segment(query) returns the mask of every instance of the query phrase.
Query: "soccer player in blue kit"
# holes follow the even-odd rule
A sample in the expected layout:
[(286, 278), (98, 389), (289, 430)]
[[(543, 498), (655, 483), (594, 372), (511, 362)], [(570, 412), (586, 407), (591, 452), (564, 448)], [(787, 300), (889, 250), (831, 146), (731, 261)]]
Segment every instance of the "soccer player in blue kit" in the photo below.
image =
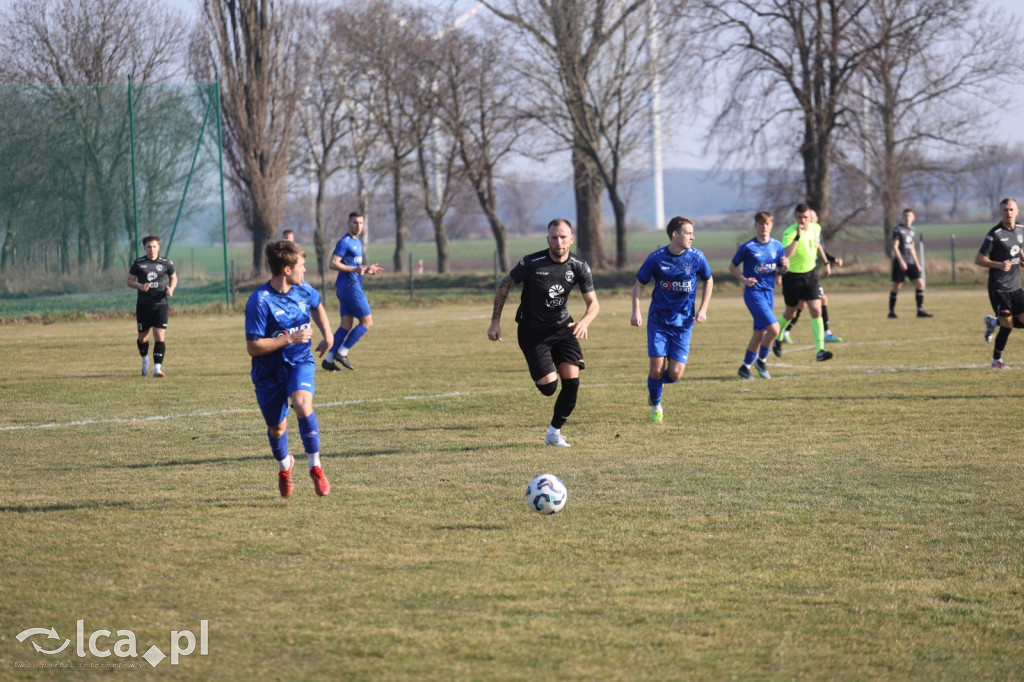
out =
[(744, 301), (753, 318), (753, 332), (737, 375), (744, 379), (753, 379), (750, 369), (751, 365), (755, 366), (758, 373), (762, 378), (771, 379), (766, 363), (773, 342), (779, 334), (780, 325), (773, 311), (775, 278), (786, 270), (789, 261), (780, 241), (771, 238), (773, 215), (766, 211), (759, 211), (754, 217), (756, 236), (740, 245), (729, 266), (730, 273), (738, 279), (743, 289)]
[[(649, 374), (648, 379), (649, 403), (653, 409), (649, 421), (660, 424), (664, 418), (661, 403), (664, 383), (676, 383), (681, 377), (687, 365), (693, 324), (705, 322), (713, 287), (711, 268), (703, 252), (692, 247), (695, 226), (691, 220), (678, 216), (671, 219), (666, 228), (670, 244), (651, 253), (639, 269), (633, 288), (631, 325), (639, 327), (644, 324), (640, 308), (640, 300), (644, 287), (653, 279), (655, 283), (648, 314), (648, 338)], [(695, 310), (697, 280), (704, 281), (700, 306)]]
[(376, 275), (384, 270), (379, 264), (363, 265), (364, 250), (360, 235), (363, 230), (365, 218), (361, 212), (351, 212), (348, 219), (348, 232), (338, 241), (328, 267), (338, 272), (336, 283), (336, 291), (340, 307), (339, 333), (322, 363), (324, 369), (330, 371), (340, 371), (335, 360), (351, 371), (355, 369), (348, 357), (349, 350), (369, 331), (373, 324), (370, 306), (362, 289), (363, 275)]
[(294, 459), (289, 452), (287, 425), (290, 398), (298, 418), (299, 432), (307, 457), (310, 474), (317, 496), (329, 495), (330, 485), (321, 468), (319, 426), (312, 402), (315, 389), (315, 362), (311, 351), (312, 323), (318, 327), (323, 337), (316, 350), (322, 356), (333, 340), (328, 318), (317, 290), (304, 281), (306, 252), (297, 244), (287, 239), (268, 243), (265, 252), (272, 278), (253, 292), (246, 305), (245, 330), (248, 354), (252, 357), (251, 375), (260, 409), (268, 428), (267, 433), (271, 451), (279, 466), (279, 492), (284, 499), (290, 497), (294, 487), (291, 476)]

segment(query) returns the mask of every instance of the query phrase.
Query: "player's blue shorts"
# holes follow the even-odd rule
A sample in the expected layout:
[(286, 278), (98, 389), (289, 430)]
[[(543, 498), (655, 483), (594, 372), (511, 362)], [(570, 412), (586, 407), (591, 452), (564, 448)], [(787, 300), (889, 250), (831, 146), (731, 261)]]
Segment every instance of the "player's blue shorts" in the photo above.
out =
[(371, 315), (371, 310), (367, 299), (362, 289), (355, 287), (348, 287), (344, 288), (337, 288), (336, 291), (340, 304), (339, 308), (341, 318), (350, 315), (356, 318), (361, 319)]
[(289, 411), (288, 399), (295, 391), (302, 390), (315, 394), (315, 365), (312, 361), (294, 366), (282, 362), (273, 376), (264, 375), (258, 378), (253, 377), (255, 392), (260, 409), (267, 425), (272, 426), (279, 424), (285, 420)]
[(648, 321), (648, 357), (665, 357), (683, 364), (687, 364), (693, 325), (692, 319), (689, 324), (684, 326), (666, 326)]
[(779, 322), (773, 311), (774, 301), (774, 290), (759, 290), (747, 287), (743, 291), (744, 301), (753, 318), (753, 329), (760, 331), (764, 331), (770, 326)]

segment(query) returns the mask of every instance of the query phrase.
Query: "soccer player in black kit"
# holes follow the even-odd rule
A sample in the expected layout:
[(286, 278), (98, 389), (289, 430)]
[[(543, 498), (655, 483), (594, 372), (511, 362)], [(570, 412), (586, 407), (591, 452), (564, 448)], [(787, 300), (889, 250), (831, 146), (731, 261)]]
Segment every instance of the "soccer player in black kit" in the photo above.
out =
[(130, 268), (127, 283), (128, 287), (138, 290), (136, 313), (138, 331), (137, 346), (142, 359), (142, 375), (146, 376), (149, 371), (149, 336), (152, 328), (154, 337), (153, 360), (153, 377), (162, 379), (165, 375), (162, 367), (165, 351), (165, 337), (168, 320), (169, 304), (167, 299), (173, 295), (177, 282), (173, 262), (159, 256), (160, 241), (158, 237), (150, 235), (143, 239), (146, 255), (135, 260)]
[(905, 279), (915, 282), (916, 290), (917, 317), (926, 318), (934, 316), (923, 309), (924, 287), (923, 271), (920, 264), (915, 247), (915, 231), (913, 227), (915, 215), (912, 209), (907, 208), (902, 211), (903, 221), (894, 227), (892, 233), (892, 265), (891, 278), (893, 285), (890, 293), (888, 319), (896, 319), (895, 307), (900, 289)]
[[(491, 323), (487, 333), (491, 341), (502, 341), (500, 319), (504, 305), (513, 286), (523, 283), (521, 302), (516, 314), (518, 326), (518, 340), (537, 388), (546, 396), (554, 395), (558, 388), (558, 379), (562, 378), (562, 388), (555, 402), (552, 420), (544, 440), (548, 446), (571, 447), (560, 431), (575, 407), (579, 385), (579, 371), (585, 367), (579, 339), (588, 339), (588, 328), (600, 311), (590, 268), (587, 263), (569, 252), (574, 239), (570, 221), (560, 218), (549, 222), (547, 235), (548, 249), (525, 256), (499, 283), (495, 297)], [(574, 321), (569, 314), (567, 306), (568, 295), (573, 286), (578, 286), (586, 305), (586, 312), (580, 320)]]
[(988, 293), (995, 316), (985, 316), (985, 340), (990, 341), (994, 331), (998, 326), (991, 368), (996, 369), (1008, 369), (1001, 357), (1013, 327), (1024, 328), (1024, 296), (1020, 276), (1021, 249), (1024, 244), (1024, 227), (1016, 222), (1019, 209), (1017, 201), (1012, 198), (1006, 198), (999, 203), (1002, 220), (988, 232), (974, 262), (980, 266), (989, 268)]

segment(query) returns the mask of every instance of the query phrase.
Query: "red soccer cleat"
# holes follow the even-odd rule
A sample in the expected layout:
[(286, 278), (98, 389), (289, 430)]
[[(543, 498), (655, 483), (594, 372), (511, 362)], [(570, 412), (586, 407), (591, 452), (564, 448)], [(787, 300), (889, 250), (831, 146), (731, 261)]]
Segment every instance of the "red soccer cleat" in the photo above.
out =
[(287, 469), (283, 471), (279, 471), (279, 489), (280, 493), (283, 498), (289, 498), (292, 494), (294, 488), (294, 484), (291, 477), (294, 462), (294, 458), (289, 454), (288, 459), (289, 464)]
[(313, 480), (315, 491), (318, 496), (325, 496), (329, 494), (331, 488), (328, 480), (319, 466), (315, 466), (310, 469), (310, 476)]

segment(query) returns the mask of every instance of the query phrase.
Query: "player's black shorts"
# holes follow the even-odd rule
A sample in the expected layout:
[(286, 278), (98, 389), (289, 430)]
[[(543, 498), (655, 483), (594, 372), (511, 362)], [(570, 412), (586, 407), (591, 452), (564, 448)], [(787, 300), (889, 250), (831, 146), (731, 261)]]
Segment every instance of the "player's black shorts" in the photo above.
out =
[(819, 283), (816, 270), (805, 273), (785, 273), (782, 277), (782, 288), (785, 305), (789, 307), (796, 307), (802, 301), (819, 300), (823, 294)]
[(997, 317), (1004, 317), (1009, 316), (1016, 317), (1024, 313), (1024, 289), (1019, 289), (1009, 292), (1005, 292), (993, 291), (990, 287), (989, 296), (991, 305), (994, 312)]
[(892, 262), (891, 282), (896, 283), (902, 283), (906, 278), (913, 281), (921, 278), (922, 274), (916, 263), (910, 262), (907, 263), (907, 269), (903, 270), (899, 265), (899, 261), (894, 258)]
[(524, 354), (532, 379), (536, 381), (555, 371), (557, 366), (564, 363), (573, 364), (584, 370), (584, 361), (581, 347), (571, 328), (563, 326), (554, 329), (534, 330), (521, 323), (518, 327), (518, 343)]
[(168, 321), (169, 305), (166, 299), (155, 303), (141, 300), (137, 300), (136, 315), (138, 331), (142, 332), (151, 328), (167, 329)]

